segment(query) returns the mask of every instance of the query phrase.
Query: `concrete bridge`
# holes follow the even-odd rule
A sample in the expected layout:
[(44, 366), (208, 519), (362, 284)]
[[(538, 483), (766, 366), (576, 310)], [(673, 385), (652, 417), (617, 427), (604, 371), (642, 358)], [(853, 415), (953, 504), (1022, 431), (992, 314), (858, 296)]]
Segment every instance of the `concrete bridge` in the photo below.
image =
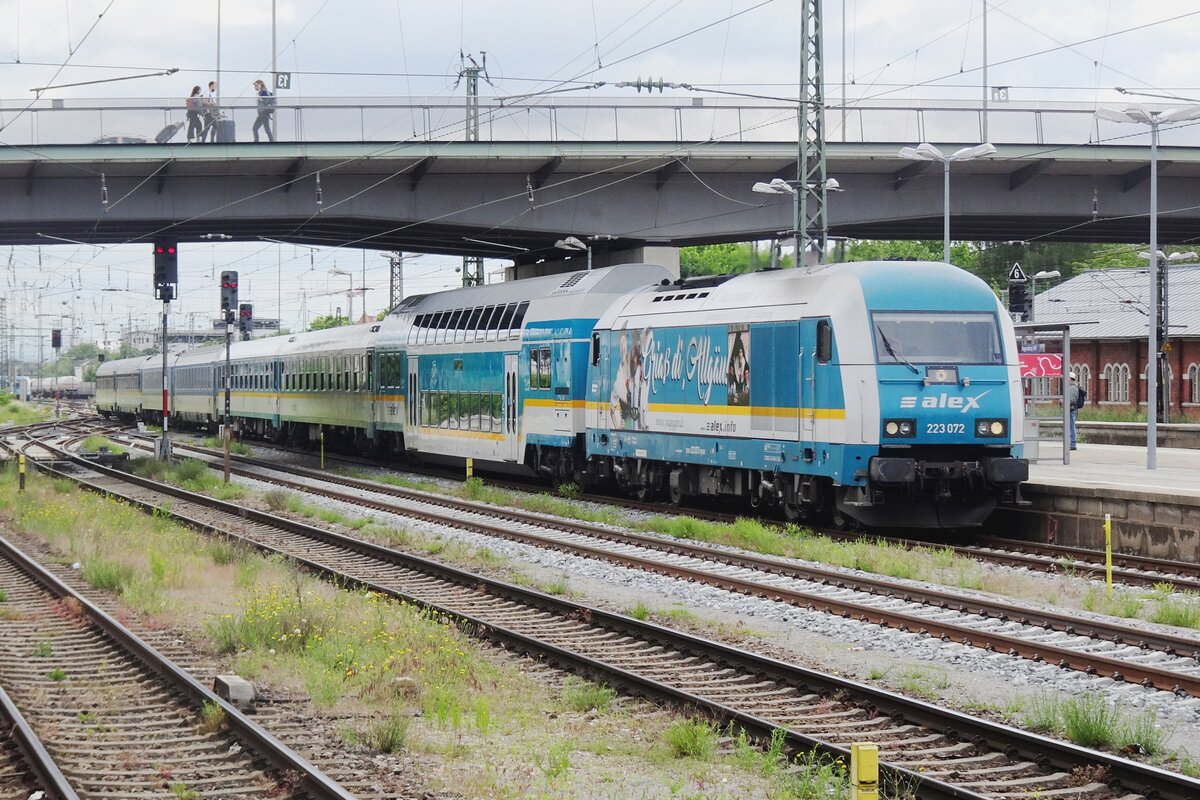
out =
[[(597, 266), (613, 251), (768, 238), (792, 227), (791, 199), (751, 193), (752, 182), (796, 175), (796, 106), (787, 104), (734, 102), (701, 98), (480, 103), (478, 118), (469, 126), (463, 101), (307, 100), (301, 105), (279, 100), (276, 143), (245, 142), (255, 114), (252, 98), (222, 104), (222, 112), (236, 124), (236, 142), (187, 144), (181, 131), (165, 144), (154, 143), (153, 133), (184, 116), (177, 103), (44, 101), (29, 109), (0, 106), (0, 245), (45, 243), (38, 234), (103, 244), (136, 241), (166, 232), (185, 242), (215, 236), (509, 258), (522, 265), (563, 256), (553, 243), (567, 233), (591, 238)], [(989, 108), (986, 124), (997, 155), (951, 166), (952, 238), (966, 240), (1072, 240), (1138, 242), (1148, 239), (1148, 132), (1140, 127), (1097, 121), (1091, 105)], [(981, 141), (984, 112), (976, 106), (945, 104), (860, 106), (827, 110), (828, 172), (845, 191), (829, 195), (830, 234), (862, 238), (940, 239), (944, 194), (941, 164), (901, 160), (898, 148), (927, 140), (947, 151)], [(1200, 129), (1188, 125), (1164, 129), (1159, 154), (1159, 239), (1167, 243), (1200, 237)]]

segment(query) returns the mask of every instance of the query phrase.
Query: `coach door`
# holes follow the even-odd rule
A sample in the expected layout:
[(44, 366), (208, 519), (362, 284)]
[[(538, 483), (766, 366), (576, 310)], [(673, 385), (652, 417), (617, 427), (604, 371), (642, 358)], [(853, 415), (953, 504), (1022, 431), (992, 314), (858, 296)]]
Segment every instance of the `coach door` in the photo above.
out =
[(405, 430), (405, 439), (406, 447), (416, 449), (416, 443), (419, 439), (420, 403), (418, 376), (418, 357), (410, 355), (407, 359), (407, 380), (405, 402), (406, 419)]
[(519, 453), (520, 417), (519, 408), (518, 353), (505, 354), (504, 386), (500, 416), (501, 430), (503, 436), (500, 451), (501, 458), (507, 461), (517, 461)]
[(799, 417), (799, 441), (803, 448), (812, 448), (815, 429), (816, 407), (816, 391), (815, 380), (816, 350), (812, 338), (806, 339), (802, 330), (798, 357), (799, 367), (798, 371), (799, 385), (798, 389), (799, 401), (798, 405)]

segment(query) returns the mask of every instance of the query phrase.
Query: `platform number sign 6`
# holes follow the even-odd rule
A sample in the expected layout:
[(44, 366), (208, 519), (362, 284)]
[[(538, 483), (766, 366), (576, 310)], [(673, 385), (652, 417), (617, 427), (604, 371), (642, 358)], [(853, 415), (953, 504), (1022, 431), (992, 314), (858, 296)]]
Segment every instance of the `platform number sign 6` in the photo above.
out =
[(274, 75), (274, 87), (276, 91), (283, 90), (290, 90), (291, 86), (291, 72), (276, 72)]

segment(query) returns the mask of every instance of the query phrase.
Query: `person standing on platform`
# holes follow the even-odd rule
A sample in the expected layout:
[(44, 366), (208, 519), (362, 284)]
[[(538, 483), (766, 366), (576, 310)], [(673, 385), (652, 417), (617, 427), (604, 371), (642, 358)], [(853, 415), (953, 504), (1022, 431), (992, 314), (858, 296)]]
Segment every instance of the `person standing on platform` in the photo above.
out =
[(1086, 390), (1078, 384), (1076, 375), (1072, 372), (1069, 379), (1068, 396), (1070, 416), (1070, 428), (1069, 437), (1071, 450), (1077, 450), (1076, 427), (1076, 419), (1078, 411), (1086, 404)]
[(266, 89), (265, 84), (262, 80), (256, 80), (253, 86), (258, 97), (258, 113), (252, 129), (255, 142), (259, 142), (259, 130), (263, 127), (269, 141), (274, 142), (275, 138), (271, 126), (271, 117), (274, 111), (275, 99), (271, 93)]
[(203, 107), (204, 99), (201, 95), (201, 86), (195, 85), (192, 90), (190, 95), (186, 100), (187, 138), (189, 143), (198, 138), (202, 135), (203, 125), (201, 118)]

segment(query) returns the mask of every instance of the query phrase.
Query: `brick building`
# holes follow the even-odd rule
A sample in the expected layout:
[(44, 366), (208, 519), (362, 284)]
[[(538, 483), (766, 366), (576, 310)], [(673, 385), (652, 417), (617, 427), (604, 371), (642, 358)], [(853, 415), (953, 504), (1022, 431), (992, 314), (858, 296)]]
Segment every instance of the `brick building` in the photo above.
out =
[[(1147, 323), (1152, 317), (1148, 269), (1091, 270), (1039, 293), (1034, 300), (1034, 318), (1039, 322), (1071, 323), (1071, 364), (1088, 393), (1088, 405), (1102, 407), (1143, 406), (1146, 400)], [(1200, 264), (1174, 265), (1168, 267), (1167, 318), (1170, 334), (1166, 343), (1171, 420), (1200, 421)]]

